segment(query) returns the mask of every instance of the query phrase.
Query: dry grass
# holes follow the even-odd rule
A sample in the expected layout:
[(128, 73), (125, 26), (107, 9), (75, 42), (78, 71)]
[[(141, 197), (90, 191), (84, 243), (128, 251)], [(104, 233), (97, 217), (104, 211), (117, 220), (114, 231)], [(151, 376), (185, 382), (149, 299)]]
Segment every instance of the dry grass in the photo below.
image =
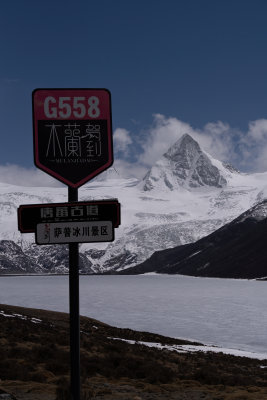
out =
[[(140, 398), (146, 400), (182, 399), (242, 400), (256, 400), (267, 399), (267, 369), (261, 367), (263, 363), (257, 360), (212, 353), (200, 353), (184, 354), (158, 350), (137, 344), (133, 345), (108, 338), (113, 337), (141, 341), (159, 342), (163, 344), (181, 344), (181, 341), (152, 334), (124, 329), (119, 329), (82, 316), (81, 321), (81, 366), (82, 400), (96, 399), (111, 400)], [(67, 314), (0, 305), (0, 309), (9, 315), (20, 314), (27, 317), (5, 317), (0, 314), (0, 388), (14, 394), (18, 400), (69, 400), (69, 337), (68, 333), (69, 319)], [(42, 319), (41, 323), (34, 323), (33, 318)]]

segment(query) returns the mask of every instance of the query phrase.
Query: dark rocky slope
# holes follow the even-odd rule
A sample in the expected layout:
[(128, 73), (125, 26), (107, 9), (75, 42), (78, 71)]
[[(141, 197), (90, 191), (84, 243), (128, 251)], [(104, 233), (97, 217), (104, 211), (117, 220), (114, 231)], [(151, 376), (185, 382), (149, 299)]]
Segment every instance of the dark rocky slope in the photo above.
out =
[(209, 235), (194, 243), (156, 252), (147, 260), (141, 264), (121, 272), (125, 274), (138, 274), (150, 272), (173, 274), (178, 274), (207, 277), (236, 278), (242, 278), (249, 279), (267, 277), (267, 247), (266, 243), (267, 231), (267, 218), (265, 218), (266, 212), (267, 202), (264, 201), (241, 215), (233, 221)]

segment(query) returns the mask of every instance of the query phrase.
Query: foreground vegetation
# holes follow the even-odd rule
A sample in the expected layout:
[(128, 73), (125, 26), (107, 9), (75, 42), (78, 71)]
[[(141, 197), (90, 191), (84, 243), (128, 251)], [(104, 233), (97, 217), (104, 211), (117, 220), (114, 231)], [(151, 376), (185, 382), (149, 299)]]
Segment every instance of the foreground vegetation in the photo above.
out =
[[(167, 350), (160, 350), (140, 344), (139, 341), (160, 343), (164, 345), (183, 344), (187, 342), (148, 333), (116, 328), (86, 317), (81, 317), (81, 366), (82, 400), (95, 399), (150, 400), (178, 399), (202, 400), (267, 399), (267, 362), (217, 353), (179, 353)], [(9, 306), (0, 304), (0, 393), (12, 393), (17, 400), (69, 400), (69, 323), (68, 314)], [(121, 340), (114, 340), (114, 338), (134, 341), (134, 344)]]

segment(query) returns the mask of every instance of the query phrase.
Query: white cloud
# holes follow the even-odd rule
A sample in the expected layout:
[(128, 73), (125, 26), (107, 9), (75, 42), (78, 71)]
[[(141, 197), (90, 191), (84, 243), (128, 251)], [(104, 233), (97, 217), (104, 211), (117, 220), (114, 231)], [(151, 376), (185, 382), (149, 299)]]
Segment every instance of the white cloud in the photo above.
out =
[(125, 129), (121, 128), (117, 128), (114, 133), (113, 137), (114, 143), (114, 148), (116, 152), (123, 152), (125, 156), (126, 155), (128, 154), (128, 150), (130, 145), (132, 144), (132, 140), (130, 136), (130, 132)]
[(252, 168), (255, 172), (256, 171), (262, 172), (267, 171), (267, 145), (265, 144), (266, 145), (262, 147), (260, 153), (255, 157), (256, 158), (251, 160), (253, 165), (251, 165), (251, 170)]
[(241, 165), (245, 167), (246, 169), (259, 172), (267, 171), (267, 119), (259, 119), (254, 121), (249, 122), (249, 127), (248, 131), (242, 138), (240, 142), (240, 147), (242, 156), (242, 160)]
[(247, 138), (250, 138), (256, 141), (257, 142), (262, 142), (266, 143), (267, 139), (267, 119), (258, 119), (260, 120), (252, 121), (249, 124), (249, 128)]
[(154, 114), (154, 121), (152, 127), (142, 133), (142, 145), (143, 153), (139, 157), (139, 162), (148, 166), (152, 165), (167, 151), (169, 147), (173, 144), (185, 133), (192, 134), (193, 130), (189, 124), (181, 121), (175, 118), (167, 118), (160, 114)]
[(151, 128), (144, 134), (142, 146), (143, 152), (139, 157), (139, 162), (146, 165), (151, 165), (159, 159), (162, 155), (171, 146), (185, 133), (189, 134), (199, 143), (202, 148), (216, 158), (226, 161), (235, 160), (236, 156), (234, 150), (234, 140), (239, 136), (239, 132), (230, 128), (230, 126), (220, 121), (206, 124), (203, 129), (195, 129), (189, 124), (172, 117), (168, 118), (158, 114), (154, 116), (154, 122)]
[(237, 152), (237, 144), (242, 136), (240, 130), (230, 127), (229, 124), (220, 121), (207, 123), (202, 129), (196, 131), (196, 134), (193, 135), (200, 145), (206, 151), (211, 155), (216, 158), (222, 161), (229, 162), (235, 164), (238, 160), (239, 156)]
[[(155, 114), (152, 125), (147, 129), (142, 131), (138, 139), (141, 144), (142, 151), (137, 157), (137, 163), (129, 163), (126, 157), (120, 160), (120, 164), (118, 169), (124, 168), (124, 173), (129, 171), (131, 175), (135, 174), (139, 177), (147, 171), (183, 134), (188, 133), (199, 143), (202, 148), (212, 156), (222, 161), (230, 163), (239, 169), (248, 172), (260, 172), (267, 171), (267, 120), (263, 119), (256, 120), (249, 123), (247, 131), (242, 131), (222, 121), (210, 122), (205, 125), (202, 129), (193, 128), (190, 124), (173, 117), (166, 117), (160, 114)], [(127, 151), (131, 148), (131, 144), (129, 140), (127, 147)], [(130, 135), (127, 130), (127, 139)], [(134, 152), (134, 147), (131, 151)]]
[[(232, 164), (243, 172), (260, 172), (267, 171), (267, 119), (260, 119), (249, 122), (248, 129), (244, 131), (234, 128), (222, 121), (210, 122), (205, 125), (202, 129), (193, 128), (189, 123), (182, 121), (174, 117), (166, 117), (160, 114), (155, 114), (152, 125), (147, 129), (140, 132), (135, 138), (125, 129), (121, 128), (117, 128), (114, 133), (114, 145), (115, 151), (118, 155), (115, 159), (114, 166), (121, 177), (133, 177), (142, 178), (150, 167), (184, 134), (188, 133), (199, 143), (202, 148), (215, 158)], [(60, 182), (39, 170), (34, 168), (25, 168), (15, 165), (0, 165), (0, 182), (26, 186), (51, 186), (58, 187), (63, 185)]]
[(59, 187), (63, 185), (57, 180), (51, 177), (47, 174), (35, 168), (25, 168), (17, 165), (11, 164), (4, 165), (0, 165), (0, 182), (5, 183), (21, 186), (50, 187)]

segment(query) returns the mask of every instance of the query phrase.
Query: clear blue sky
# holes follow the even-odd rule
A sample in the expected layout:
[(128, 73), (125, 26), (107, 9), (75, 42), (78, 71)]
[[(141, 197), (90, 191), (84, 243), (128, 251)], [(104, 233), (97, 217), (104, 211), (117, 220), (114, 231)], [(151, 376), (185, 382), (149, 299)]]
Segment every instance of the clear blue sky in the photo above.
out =
[(206, 123), (219, 120), (239, 130), (247, 130), (249, 121), (267, 118), (267, 0), (115, 0), (89, 1), (49, 0), (43, 1), (23, 0), (8, 0), (0, 3), (0, 104), (1, 128), (0, 165), (10, 163), (28, 167), (33, 166), (31, 96), (32, 89), (44, 87), (106, 87), (112, 92), (113, 128), (123, 128), (130, 131), (133, 142), (139, 137), (141, 131), (152, 124), (154, 113), (163, 114), (166, 118), (171, 116), (188, 123), (196, 129), (201, 129)]

